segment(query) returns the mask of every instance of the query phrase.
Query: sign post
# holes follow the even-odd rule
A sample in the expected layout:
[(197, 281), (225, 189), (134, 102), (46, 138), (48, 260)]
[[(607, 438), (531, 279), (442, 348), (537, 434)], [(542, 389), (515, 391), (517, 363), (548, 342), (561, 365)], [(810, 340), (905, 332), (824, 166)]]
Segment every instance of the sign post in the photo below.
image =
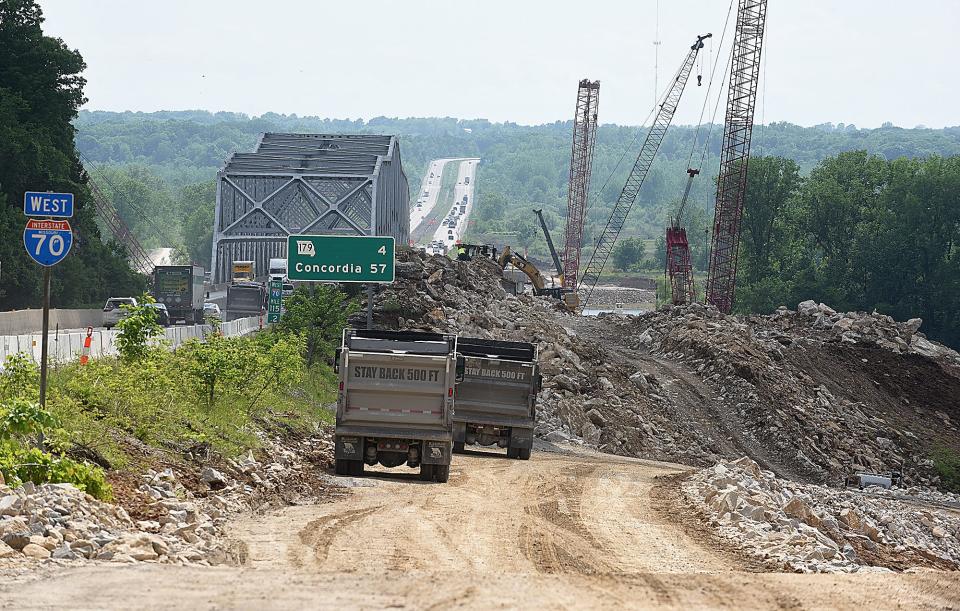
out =
[(367, 327), (372, 328), (373, 285), (383, 283), (393, 283), (395, 276), (395, 241), (393, 237), (370, 236), (290, 235), (288, 239), (288, 278), (293, 281), (367, 283)]
[(69, 254), (73, 241), (73, 235), (69, 220), (53, 220), (53, 218), (66, 219), (73, 216), (74, 206), (74, 195), (65, 193), (26, 192), (24, 196), (24, 214), (31, 217), (45, 217), (46, 220), (31, 218), (27, 221), (23, 236), (23, 243), (28, 255), (43, 267), (43, 280), (44, 290), (42, 324), (40, 383), (40, 406), (45, 406), (47, 384), (48, 344), (51, 279), (51, 267), (62, 261)]
[(282, 312), (282, 296), (283, 284), (282, 280), (269, 280), (268, 316), (267, 323), (276, 323), (280, 320)]

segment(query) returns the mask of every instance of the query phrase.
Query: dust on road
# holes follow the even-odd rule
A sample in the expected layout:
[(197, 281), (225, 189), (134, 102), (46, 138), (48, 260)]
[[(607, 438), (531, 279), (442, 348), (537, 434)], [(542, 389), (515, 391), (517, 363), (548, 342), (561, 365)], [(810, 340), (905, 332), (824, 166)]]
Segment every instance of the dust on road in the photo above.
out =
[(960, 579), (956, 573), (817, 575), (761, 573), (701, 531), (684, 526), (689, 514), (672, 505), (664, 489), (681, 470), (678, 466), (602, 455), (535, 452), (530, 462), (477, 453), (455, 457), (449, 485), (422, 483), (412, 471), (372, 472), (344, 499), (322, 505), (289, 507), (237, 522), (233, 531), (245, 562), (242, 567), (205, 569), (156, 566), (102, 566), (66, 571), (38, 581), (0, 586), (0, 606), (7, 608), (162, 608), (431, 608), (677, 608), (839, 608), (904, 606), (942, 608), (960, 601)]

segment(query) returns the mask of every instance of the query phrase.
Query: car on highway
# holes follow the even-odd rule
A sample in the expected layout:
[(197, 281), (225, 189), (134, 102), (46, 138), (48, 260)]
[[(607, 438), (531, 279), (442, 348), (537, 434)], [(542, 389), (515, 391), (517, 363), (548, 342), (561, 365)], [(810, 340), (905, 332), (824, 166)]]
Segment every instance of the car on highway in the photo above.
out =
[(157, 315), (157, 321), (161, 326), (166, 327), (170, 326), (170, 319), (169, 312), (165, 304), (157, 302), (158, 303), (151, 303), (145, 304), (150, 308), (154, 309)]
[(219, 305), (215, 303), (208, 302), (204, 303), (203, 310), (204, 319), (210, 318), (214, 318), (220, 320), (222, 315)]
[(286, 298), (292, 296), (294, 292), (295, 288), (292, 283), (284, 283), (282, 286), (282, 297)]
[(102, 325), (109, 330), (121, 320), (129, 315), (129, 312), (120, 306), (128, 306), (135, 307), (139, 304), (136, 299), (131, 297), (117, 297), (108, 299), (103, 308)]

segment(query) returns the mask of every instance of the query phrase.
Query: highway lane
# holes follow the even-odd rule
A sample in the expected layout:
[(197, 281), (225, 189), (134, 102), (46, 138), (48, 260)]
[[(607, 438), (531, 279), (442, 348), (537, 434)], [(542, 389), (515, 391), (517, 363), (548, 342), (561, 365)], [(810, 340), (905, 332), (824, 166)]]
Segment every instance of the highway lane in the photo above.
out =
[[(476, 171), (480, 160), (476, 158), (466, 158), (460, 165), (456, 182), (453, 191), (453, 202), (449, 202), (450, 207), (444, 220), (451, 218), (456, 220), (456, 225), (452, 227), (445, 226), (442, 221), (432, 236), (432, 241), (444, 244), (449, 249), (465, 235), (475, 200)], [(466, 196), (466, 205), (464, 211), (459, 212)], [(430, 252), (442, 252), (442, 250), (431, 248)], [(449, 205), (445, 201), (442, 205)]]
[(413, 233), (430, 213), (437, 202), (443, 169), (452, 159), (437, 159), (431, 161), (410, 211), (410, 232)]

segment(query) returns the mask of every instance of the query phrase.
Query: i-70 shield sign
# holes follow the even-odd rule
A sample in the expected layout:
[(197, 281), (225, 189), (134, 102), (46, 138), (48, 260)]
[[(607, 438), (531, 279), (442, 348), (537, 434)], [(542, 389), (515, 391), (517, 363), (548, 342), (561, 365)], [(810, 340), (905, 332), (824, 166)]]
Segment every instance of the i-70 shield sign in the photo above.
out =
[(288, 239), (288, 279), (295, 281), (378, 283), (390, 283), (394, 281), (395, 261), (395, 243), (393, 237), (368, 236), (290, 235)]
[(64, 259), (69, 252), (72, 245), (73, 236), (70, 224), (65, 220), (48, 220), (30, 219), (25, 227), (23, 238), (25, 248), (30, 257), (43, 266), (49, 267), (55, 265)]

